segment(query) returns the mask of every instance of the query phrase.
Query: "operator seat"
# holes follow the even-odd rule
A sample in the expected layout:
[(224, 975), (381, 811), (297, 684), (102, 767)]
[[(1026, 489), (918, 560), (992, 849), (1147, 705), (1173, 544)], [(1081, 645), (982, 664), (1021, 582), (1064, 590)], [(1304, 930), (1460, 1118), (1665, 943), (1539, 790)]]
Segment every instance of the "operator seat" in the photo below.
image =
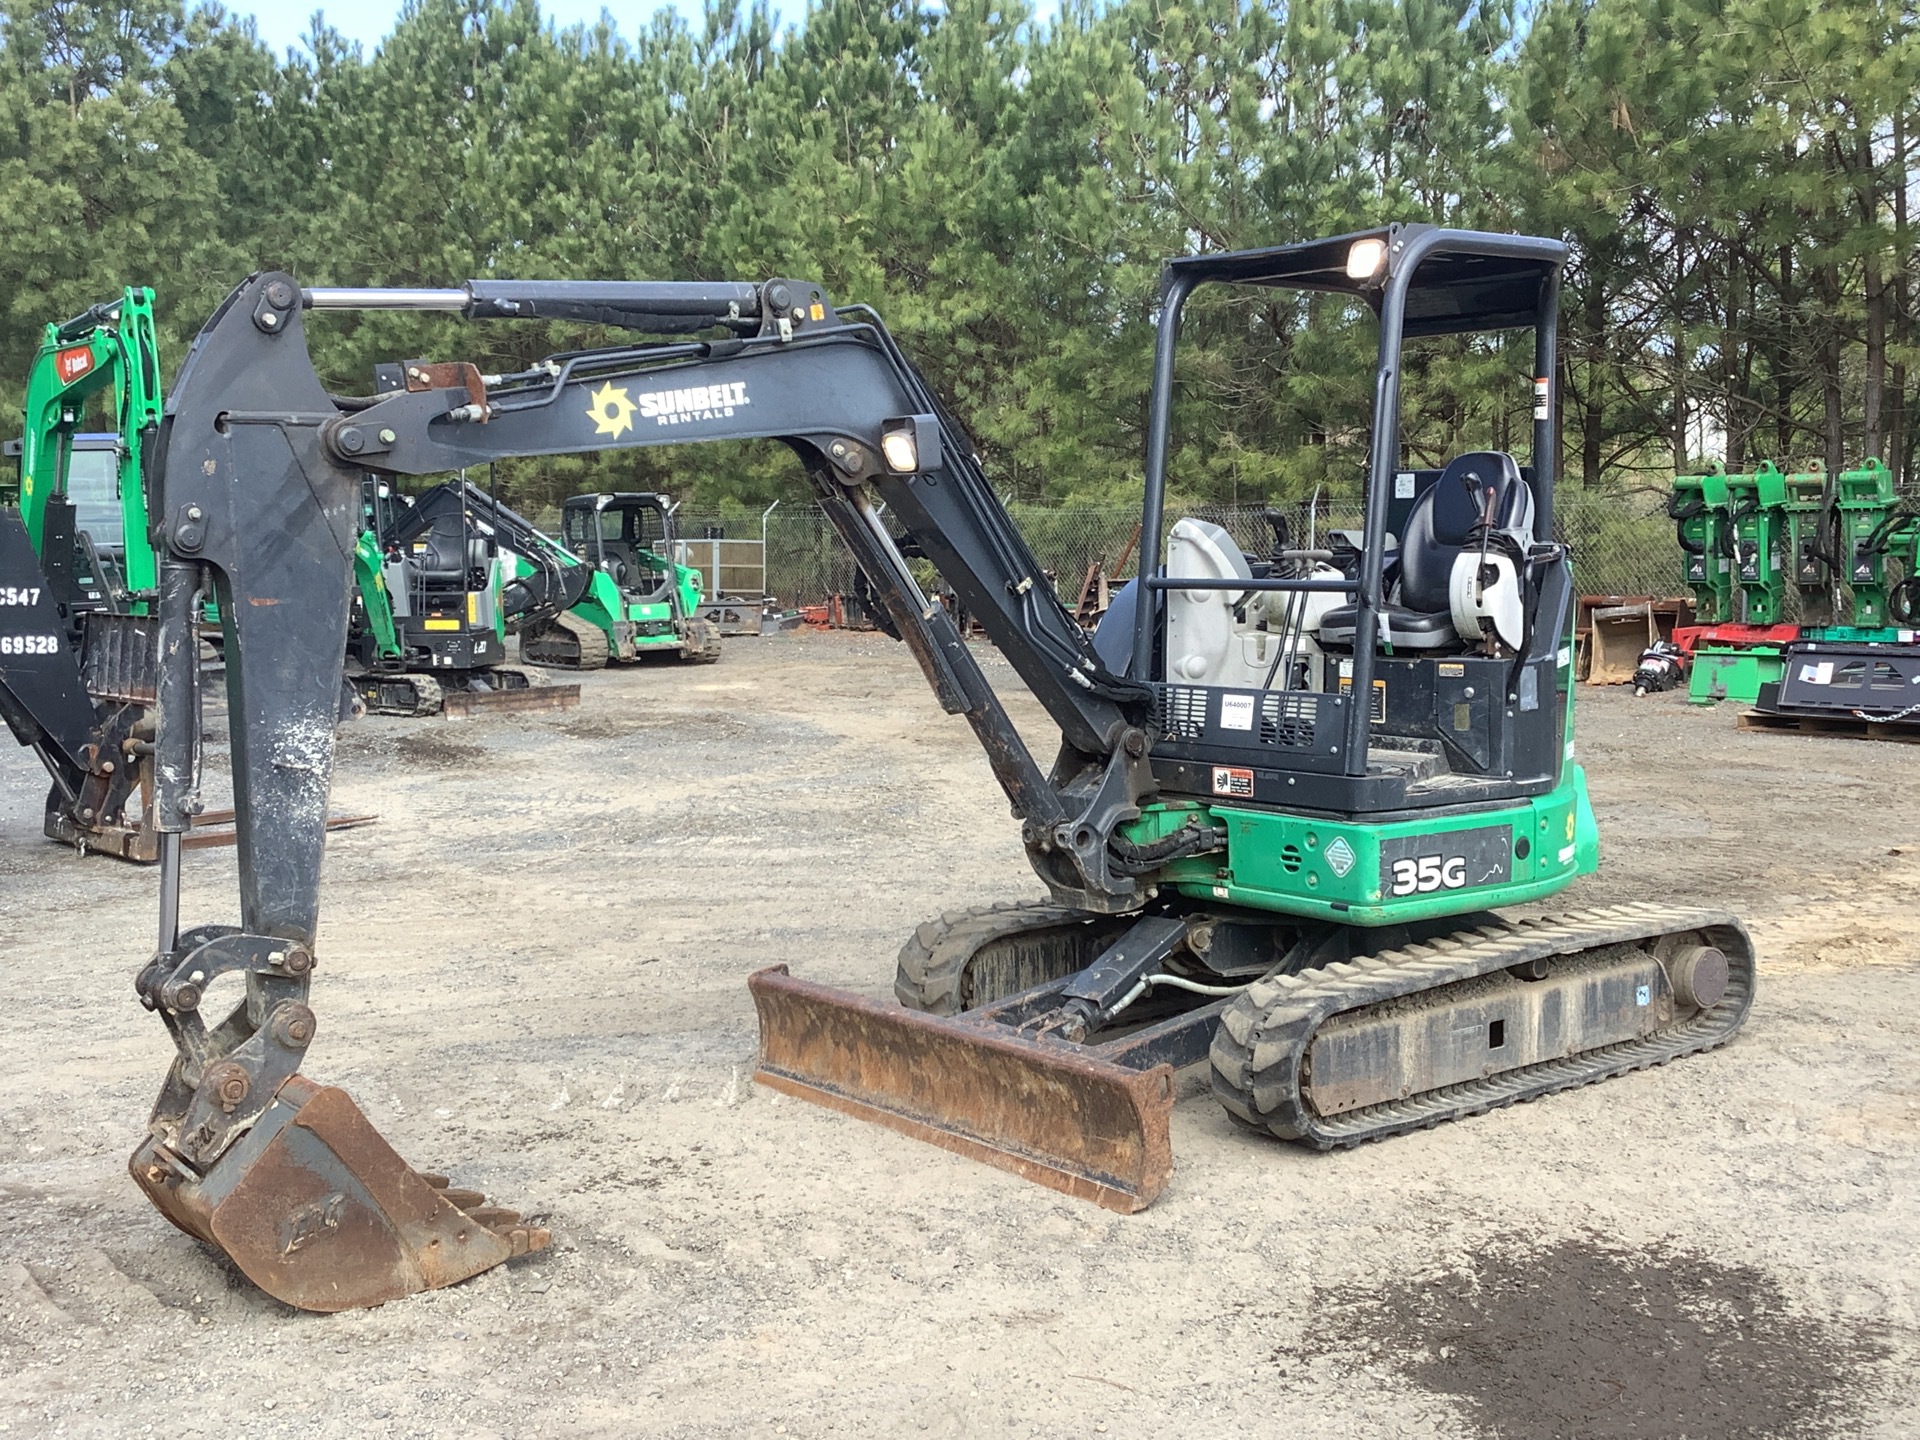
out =
[[(1421, 494), (1410, 510), (1400, 546), (1400, 581), (1378, 614), (1381, 641), (1398, 650), (1428, 651), (1456, 648), (1463, 644), (1451, 614), (1449, 588), (1453, 566), (1482, 514), (1488, 488), (1495, 491), (1492, 515), (1495, 528), (1532, 535), (1534, 501), (1511, 454), (1487, 451), (1466, 453), (1451, 460), (1436, 481)], [(1357, 621), (1358, 605), (1345, 605), (1324, 614), (1318, 635), (1322, 646), (1352, 647)]]
[(491, 556), (486, 539), (468, 532), (464, 534), (460, 516), (438, 517), (423, 538), (424, 545), (413, 550), (410, 558), (416, 572), (423, 580), (463, 589), (471, 577), (485, 574), (491, 564)]

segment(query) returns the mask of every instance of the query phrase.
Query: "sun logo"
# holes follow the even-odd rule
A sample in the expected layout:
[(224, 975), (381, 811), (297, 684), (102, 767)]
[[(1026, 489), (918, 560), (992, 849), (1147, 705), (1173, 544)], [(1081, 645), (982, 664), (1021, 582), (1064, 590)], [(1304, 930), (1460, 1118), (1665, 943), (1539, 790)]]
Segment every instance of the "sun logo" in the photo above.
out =
[(632, 427), (632, 417), (636, 408), (624, 387), (617, 388), (608, 383), (592, 394), (588, 415), (595, 423), (596, 433), (616, 438)]

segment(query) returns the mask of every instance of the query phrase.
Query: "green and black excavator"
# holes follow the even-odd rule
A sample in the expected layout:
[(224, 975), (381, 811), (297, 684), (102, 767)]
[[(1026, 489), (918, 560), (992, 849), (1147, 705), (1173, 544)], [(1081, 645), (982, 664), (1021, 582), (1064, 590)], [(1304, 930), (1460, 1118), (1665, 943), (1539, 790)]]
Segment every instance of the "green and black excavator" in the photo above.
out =
[[(403, 716), (569, 708), (579, 701), (578, 685), (554, 686), (541, 669), (512, 663), (506, 646), (510, 625), (540, 622), (554, 613), (543, 597), (557, 590), (552, 574), (559, 562), (545, 554), (526, 561), (502, 544), (496, 528), (475, 510), (481, 493), (461, 475), (412, 497), (400, 493), (382, 476), (367, 474), (361, 483), (361, 523), (354, 550), (355, 593), (346, 651), (349, 682), (372, 713)], [(375, 365), (375, 394), (402, 393), (444, 377), (423, 361)]]
[[(48, 323), (28, 374), (23, 435), (6, 447), (19, 466), (11, 498), (19, 508), (0, 510), (0, 545), (9, 582), (0, 593), (7, 614), (22, 614), (44, 602), (55, 622), (54, 630), (0, 638), (0, 709), (19, 742), (34, 748), (52, 777), (43, 826), (49, 839), (139, 862), (156, 859), (159, 841), (149, 812), (152, 727), (147, 712), (155, 683), (152, 653), (157, 562), (148, 537), (141, 464), (160, 424), (162, 401), (150, 289), (131, 289), (62, 323)], [(109, 409), (116, 430), (97, 434), (82, 428), (94, 408)]]
[[(67, 322), (47, 325), (28, 374), (22, 437), (9, 447), (18, 461), (16, 502), (22, 523), (51, 580), (75, 615), (91, 611), (146, 614), (156, 589), (156, 559), (147, 534), (147, 515), (141, 482), (143, 454), (157, 432), (163, 403), (151, 289), (129, 287), (115, 300), (96, 305)], [(109, 399), (116, 424), (112, 432), (92, 433), (80, 429), (95, 397)]]
[[(1141, 529), (1149, 562), (1089, 639), (1061, 603), (994, 491), (966, 434), (868, 308), (836, 308), (814, 282), (477, 281), (445, 290), (303, 289), (287, 274), (257, 273), (204, 326), (169, 399), (152, 494), (162, 565), (157, 807), (164, 838), (159, 947), (136, 984), (178, 1049), (131, 1171), (157, 1208), (287, 1304), (332, 1311), (458, 1280), (547, 1242), (545, 1232), (403, 1164), (346, 1095), (297, 1074), (316, 1031), (310, 999), (334, 697), (327, 669), (348, 625), (353, 510), (361, 474), (433, 475), (511, 457), (753, 437), (783, 440), (947, 712), (965, 715), (1011, 805), (1045, 899), (963, 910), (923, 926), (900, 953), (895, 1005), (821, 988), (774, 968), (749, 979), (760, 1017), (759, 1080), (1125, 1211), (1148, 1205), (1169, 1181), (1174, 1070), (1206, 1063), (1226, 1111), (1249, 1130), (1325, 1149), (1432, 1125), (1699, 1052), (1734, 1035), (1753, 999), (1754, 951), (1733, 915), (1651, 901), (1508, 921), (1496, 909), (1550, 900), (1599, 863), (1596, 828), (1573, 747), (1572, 570), (1554, 534), (1556, 323), (1564, 244), (1548, 239), (1400, 225), (1322, 240), (1168, 262), (1152, 377)], [(1341, 545), (1250, 560), (1218, 526), (1164, 515), (1182, 309), (1199, 286), (1320, 293), (1378, 327), (1364, 525)], [(391, 309), (594, 323), (650, 336), (568, 354), (502, 377), (450, 366), (446, 383), (364, 403), (333, 398), (307, 358), (307, 313)], [(241, 801), (240, 923), (181, 928), (176, 842), (196, 781), (185, 715), (195, 654), (171, 646), (210, 584), (227, 628), (234, 784)], [(1400, 465), (1402, 351), (1428, 338), (1531, 331), (1531, 454), (1469, 449), (1432, 468)], [(931, 561), (1060, 731), (1051, 769), (1034, 757), (945, 608), (926, 599), (901, 553), (908, 541)], [(207, 978), (243, 973), (248, 999), (211, 1029), (197, 1011)], [(0, 614), (10, 638), (53, 620), (25, 608)]]
[[(0, 604), (49, 603), (66, 644), (55, 649), (43, 637), (0, 651), (0, 712), (19, 741), (35, 750), (53, 780), (44, 811), (44, 834), (78, 849), (142, 863), (158, 859), (159, 841), (152, 813), (152, 723), (147, 711), (155, 696), (157, 559), (150, 537), (143, 473), (163, 412), (151, 289), (130, 287), (65, 322), (47, 324), (28, 375), (23, 435), (5, 446), (17, 466), (15, 483), (0, 490), (18, 509), (0, 509), (0, 550), (6, 551), (5, 573), (16, 578)], [(202, 810), (193, 817), (192, 847), (234, 844), (233, 810)], [(89, 416), (104, 411), (116, 424), (113, 431), (84, 431)], [(339, 816), (328, 822), (335, 829), (366, 823), (372, 816)], [(351, 712), (351, 697), (342, 690), (342, 715)]]
[(399, 497), (381, 476), (363, 480), (363, 527), (355, 547), (356, 592), (348, 641), (349, 680), (371, 712), (390, 715), (473, 714), (503, 710), (566, 709), (579, 703), (580, 686), (553, 684), (543, 670), (511, 661), (506, 642), (511, 624), (553, 613), (533, 597), (556, 592), (551, 559), (524, 575), (519, 554), (502, 546), (496, 530), (472, 505), (478, 493), (463, 477), (433, 486), (416, 498)]

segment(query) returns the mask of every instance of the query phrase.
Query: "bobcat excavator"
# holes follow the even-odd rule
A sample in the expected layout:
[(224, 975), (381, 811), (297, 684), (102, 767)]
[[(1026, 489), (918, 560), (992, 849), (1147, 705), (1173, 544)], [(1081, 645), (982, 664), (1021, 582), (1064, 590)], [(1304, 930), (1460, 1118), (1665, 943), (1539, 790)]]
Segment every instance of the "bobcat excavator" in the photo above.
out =
[[(349, 682), (372, 713), (412, 716), (571, 708), (579, 702), (579, 685), (553, 685), (543, 670), (509, 662), (506, 643), (509, 624), (527, 614), (551, 614), (529, 602), (523, 610), (513, 608), (536, 588), (520, 578), (521, 555), (502, 546), (496, 532), (469, 502), (480, 493), (464, 477), (436, 484), (411, 501), (396, 497), (383, 479), (369, 476), (363, 483), (364, 528), (357, 539), (354, 565), (357, 589), (348, 636)], [(551, 590), (556, 566), (549, 564), (542, 578)]]
[[(1246, 1127), (1323, 1148), (1385, 1136), (1641, 1068), (1722, 1043), (1740, 1026), (1753, 996), (1753, 948), (1734, 916), (1649, 902), (1505, 922), (1491, 908), (1545, 900), (1597, 865), (1597, 835), (1572, 746), (1571, 573), (1552, 531), (1554, 362), (1560, 242), (1408, 225), (1257, 251), (1176, 259), (1167, 265), (1151, 395), (1141, 533), (1159, 553), (1180, 312), (1198, 285), (1283, 287), (1342, 296), (1378, 316), (1378, 371), (1363, 531), (1347, 546), (1252, 565), (1220, 530), (1187, 520), (1089, 640), (1049, 588), (962, 432), (869, 309), (836, 309), (816, 283), (471, 282), (457, 289), (306, 290), (284, 273), (255, 274), (231, 294), (198, 336), (166, 406), (152, 506), (162, 565), (156, 798), (165, 844), (157, 951), (136, 984), (178, 1050), (131, 1173), (160, 1210), (287, 1304), (332, 1311), (454, 1282), (547, 1242), (545, 1231), (401, 1162), (347, 1095), (299, 1074), (318, 1024), (310, 1001), (335, 697), (361, 473), (430, 475), (508, 457), (748, 437), (784, 440), (946, 710), (966, 716), (1010, 802), (1048, 900), (963, 912), (925, 926), (903, 949), (894, 1007), (765, 970), (749, 980), (761, 1017), (759, 1079), (1127, 1211), (1149, 1203), (1167, 1182), (1173, 1069), (1210, 1062), (1216, 1095)], [(306, 314), (380, 308), (597, 323), (652, 337), (559, 356), (525, 371), (339, 404), (307, 358)], [(1531, 464), (1482, 450), (1429, 470), (1397, 467), (1403, 341), (1529, 327), (1535, 339)], [(177, 840), (195, 803), (193, 648), (182, 641), (209, 584), (227, 628), (234, 787), (239, 807), (239, 924), (181, 925)], [(944, 608), (923, 597), (878, 509), (881, 501), (984, 628), (1061, 732), (1050, 770), (1032, 756)], [(198, 1013), (209, 981), (243, 974), (247, 998), (217, 1024)]]

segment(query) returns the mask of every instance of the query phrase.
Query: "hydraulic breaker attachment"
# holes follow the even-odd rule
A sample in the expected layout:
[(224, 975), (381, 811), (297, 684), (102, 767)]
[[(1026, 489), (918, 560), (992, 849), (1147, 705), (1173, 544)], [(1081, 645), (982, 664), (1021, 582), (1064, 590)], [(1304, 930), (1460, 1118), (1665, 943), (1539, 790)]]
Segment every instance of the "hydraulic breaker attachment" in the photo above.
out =
[(932, 1016), (793, 978), (779, 965), (749, 977), (761, 1033), (755, 1080), (784, 1093), (877, 1123), (1123, 1214), (1145, 1209), (1163, 1191), (1171, 1176), (1172, 1064), (1121, 1064), (1094, 1049), (998, 1023), (980, 1011), (954, 1017)]
[(134, 1180), (168, 1219), (184, 1231), (222, 1250), (255, 1285), (282, 1302), (303, 1310), (330, 1312), (375, 1305), (415, 1292), (455, 1284), (518, 1255), (546, 1248), (549, 1231), (522, 1223), (515, 1212), (489, 1207), (478, 1193), (451, 1189), (444, 1177), (414, 1171), (392, 1150), (345, 1091), (317, 1085), (297, 1074), (287, 1079), (251, 1129), (203, 1172), (192, 1167), (160, 1136), (149, 1137), (130, 1161)]

